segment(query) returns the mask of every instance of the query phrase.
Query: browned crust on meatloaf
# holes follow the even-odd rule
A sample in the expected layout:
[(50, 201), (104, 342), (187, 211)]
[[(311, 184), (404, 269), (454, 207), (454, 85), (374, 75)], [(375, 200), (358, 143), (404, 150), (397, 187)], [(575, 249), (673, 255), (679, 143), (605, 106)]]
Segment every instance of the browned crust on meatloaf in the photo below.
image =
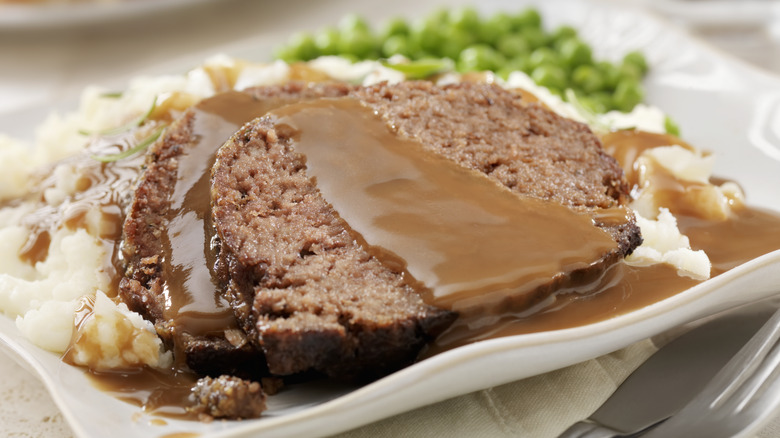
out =
[[(212, 180), (212, 212), (221, 244), (220, 262), (229, 294), (245, 331), (264, 349), (271, 373), (285, 374), (314, 369), (339, 377), (371, 368), (385, 372), (413, 360), (413, 352), (451, 322), (452, 315), (427, 306), (404, 284), (401, 275), (380, 264), (356, 243), (348, 228), (307, 177), (304, 158), (294, 151), (289, 133), (274, 127), (269, 119), (258, 119), (244, 127), (218, 153)], [(560, 203), (582, 211), (622, 206), (627, 199), (627, 186), (617, 162), (602, 151), (600, 142), (585, 125), (559, 117), (540, 106), (523, 102), (520, 97), (496, 86), (464, 83), (440, 88), (425, 81), (358, 88), (351, 94), (380, 115), (398, 134), (418, 141), (428, 148), (467, 167), (477, 169), (516, 192)], [(619, 225), (601, 224), (618, 241), (618, 247), (589, 269), (562, 274), (529, 296), (508, 298), (510, 307), (533, 304), (555, 288), (586, 280), (632, 250), (641, 240), (633, 218)]]
[(132, 311), (136, 311), (155, 324), (157, 331), (169, 347), (173, 348), (175, 341), (177, 354), (183, 353), (185, 361), (189, 367), (201, 374), (217, 375), (228, 372), (240, 375), (250, 375), (264, 364), (261, 352), (248, 343), (235, 347), (220, 336), (198, 337), (183, 335), (176, 341), (172, 322), (166, 320), (164, 314), (165, 297), (164, 292), (165, 282), (162, 256), (163, 252), (161, 235), (167, 226), (167, 213), (170, 207), (170, 200), (178, 173), (178, 157), (185, 153), (196, 141), (193, 132), (194, 111), (189, 111), (171, 125), (160, 140), (151, 146), (147, 154), (145, 168), (138, 181), (130, 207), (123, 226), (123, 242), (122, 249), (126, 265), (125, 277), (120, 280), (119, 295)]
[[(119, 287), (120, 297), (130, 308), (156, 324), (158, 332), (169, 345), (173, 342), (172, 325), (163, 315), (165, 282), (162, 256), (163, 252), (161, 235), (165, 232), (172, 194), (178, 175), (178, 161), (197, 141), (193, 126), (196, 112), (191, 109), (173, 123), (165, 132), (162, 138), (149, 147), (146, 157), (145, 168), (138, 180), (124, 225), (122, 250), (126, 268), (125, 277), (121, 279)], [(202, 337), (182, 336), (178, 347), (183, 350), (188, 365), (194, 370), (202, 374), (215, 375), (226, 373), (241, 375), (257, 375), (257, 371), (265, 369), (265, 363), (260, 350), (250, 343), (234, 346), (223, 337), (217, 336)], [(265, 87), (254, 94), (257, 99), (270, 99), (294, 101), (309, 98), (342, 96), (353, 88), (345, 84), (334, 84), (307, 86), (298, 82), (286, 85)]]
[(386, 267), (359, 245), (346, 224), (320, 194), (314, 182), (307, 176), (303, 157), (292, 150), (290, 134), (275, 129), (267, 119), (259, 119), (245, 127), (220, 149), (213, 169), (212, 192), (212, 210), (221, 244), (220, 261), (227, 275), (226, 282), (248, 334), (264, 349), (270, 372), (285, 375), (313, 369), (335, 377), (373, 377), (387, 373), (412, 362), (421, 348), (454, 320), (455, 314), (425, 304), (413, 288), (406, 284), (401, 274)]

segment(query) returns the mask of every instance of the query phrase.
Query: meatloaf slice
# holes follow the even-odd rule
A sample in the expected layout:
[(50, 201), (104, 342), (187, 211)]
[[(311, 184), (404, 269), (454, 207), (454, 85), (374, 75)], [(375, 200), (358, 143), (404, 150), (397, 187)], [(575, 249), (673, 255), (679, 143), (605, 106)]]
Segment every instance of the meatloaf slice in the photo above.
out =
[[(427, 148), (466, 167), (478, 170), (517, 193), (555, 202), (579, 210), (598, 211), (626, 205), (629, 200), (629, 188), (619, 163), (604, 151), (600, 142), (587, 125), (560, 116), (537, 103), (527, 103), (521, 96), (494, 85), (467, 82), (441, 87), (425, 81), (411, 81), (393, 85), (381, 84), (355, 90), (354, 95), (381, 117), (401, 136), (416, 140)], [(609, 231), (619, 246), (619, 255), (626, 256), (641, 243), (641, 235), (632, 215), (625, 221), (617, 221), (595, 214), (596, 224)]]
[[(611, 234), (618, 246), (588, 268), (558, 274), (548, 283), (527, 294), (509, 295), (487, 308), (470, 310), (479, 312), (519, 311), (538, 303), (559, 289), (582, 289), (585, 284), (597, 284), (605, 269), (629, 254), (642, 243), (640, 230), (631, 211), (625, 208), (630, 199), (629, 187), (619, 163), (604, 151), (600, 142), (587, 125), (562, 117), (536, 102), (527, 102), (522, 96), (495, 85), (467, 82), (441, 87), (425, 81), (411, 81), (393, 85), (383, 84), (357, 89), (353, 94), (382, 118), (398, 135), (416, 140), (430, 150), (469, 168), (478, 170), (516, 193), (562, 204), (575, 210), (590, 212), (596, 225)], [(470, 314), (466, 319), (479, 318), (479, 314)]]
[[(294, 133), (274, 124), (271, 118), (261, 118), (246, 125), (219, 150), (212, 174), (212, 212), (221, 247), (218, 264), (229, 296), (247, 336), (264, 350), (271, 373), (283, 375), (314, 369), (336, 376), (387, 372), (409, 363), (424, 344), (451, 324), (454, 313), (427, 305), (404, 281), (403, 275), (373, 258), (317, 189), (316, 183), (307, 175), (305, 158), (294, 150)], [(441, 88), (423, 81), (355, 89), (351, 96), (362, 101), (402, 136), (416, 140), (428, 148), (464, 166), (480, 170), (516, 192), (592, 212), (622, 205), (627, 199), (627, 188), (620, 166), (601, 150), (599, 140), (582, 124), (567, 120), (496, 86), (464, 83)], [(592, 270), (598, 271), (631, 251), (641, 240), (632, 216), (619, 221), (605, 221), (599, 225), (611, 233), (619, 245)], [(554, 278), (551, 284), (564, 285), (571, 277)], [(582, 271), (572, 277), (583, 278)]]
[[(122, 248), (125, 265), (125, 275), (119, 284), (120, 297), (132, 309), (156, 324), (158, 332), (169, 345), (175, 348), (177, 359), (199, 373), (215, 376), (224, 374), (257, 376), (257, 371), (266, 368), (262, 352), (251, 343), (247, 343), (239, 330), (232, 330), (227, 339), (224, 333), (195, 334), (183, 333), (174, 320), (175, 316), (166, 311), (166, 300), (174, 285), (170, 284), (170, 269), (166, 264), (163, 238), (169, 225), (172, 197), (178, 180), (192, 176), (180, 174), (180, 167), (202, 136), (195, 129), (201, 114), (193, 107), (168, 127), (163, 136), (147, 150), (145, 168), (136, 185), (130, 207), (123, 226), (123, 241)], [(265, 105), (270, 108), (302, 99), (343, 96), (353, 88), (344, 84), (305, 85), (301, 82), (255, 89), (252, 97), (261, 109)], [(233, 131), (213, 146), (212, 155)], [(210, 169), (208, 163), (204, 167), (207, 181)], [(204, 194), (208, 207), (208, 186)], [(227, 313), (233, 318), (231, 308), (226, 308)], [(214, 159), (204, 155), (201, 160)], [(204, 266), (198, 269), (210, 269)]]
[(412, 362), (421, 348), (455, 319), (454, 313), (428, 306), (399, 273), (386, 267), (359, 245), (344, 222), (320, 194), (314, 182), (307, 176), (303, 157), (291, 150), (291, 136), (279, 134), (268, 119), (259, 119), (247, 125), (220, 149), (213, 169), (212, 192), (212, 210), (221, 244), (219, 262), (238, 317), (250, 337), (263, 347), (270, 371), (278, 375), (286, 375), (313, 369), (335, 377), (372, 377), (388, 373)]

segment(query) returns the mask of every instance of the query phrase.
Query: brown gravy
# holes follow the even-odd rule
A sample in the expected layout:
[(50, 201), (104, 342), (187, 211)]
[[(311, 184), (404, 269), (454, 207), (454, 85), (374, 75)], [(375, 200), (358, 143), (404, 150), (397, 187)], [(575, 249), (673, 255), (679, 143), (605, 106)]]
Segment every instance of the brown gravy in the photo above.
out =
[[(315, 179), (323, 196), (358, 235), (372, 254), (426, 286), (420, 290), (425, 300), (435, 306), (464, 312), (475, 306), (481, 308), (487, 301), (502, 302), (496, 296), (523, 294), (551, 281), (554, 276), (587, 267), (616, 249), (616, 244), (607, 232), (594, 226), (592, 217), (561, 205), (515, 194), (477, 171), (465, 168), (427, 150), (419, 143), (399, 137), (381, 120), (356, 100), (346, 98), (309, 101), (277, 109), (268, 114), (280, 125), (295, 132), (294, 148), (305, 156), (308, 176)], [(618, 215), (625, 219), (625, 210)]]
[(188, 333), (194, 335), (216, 334), (236, 326), (235, 319), (229, 306), (222, 294), (214, 272), (215, 254), (212, 244), (214, 236), (210, 211), (210, 171), (217, 150), (240, 126), (282, 104), (282, 100), (257, 100), (245, 93), (227, 92), (204, 100), (194, 107), (193, 129), (196, 140), (178, 160), (178, 177), (171, 196), (171, 205), (168, 211), (166, 230), (161, 236), (163, 248), (166, 306), (164, 313), (165, 319), (176, 321), (177, 333)]
[(696, 217), (679, 215), (677, 218), (680, 231), (689, 237), (693, 249), (703, 249), (708, 255), (712, 263), (712, 275), (715, 276), (764, 254), (780, 249), (780, 213), (768, 210), (756, 208), (741, 208), (735, 210), (729, 219), (721, 221), (710, 221)]
[[(129, 193), (140, 171), (143, 161), (143, 154), (114, 162), (103, 163), (91, 157), (94, 156), (109, 155), (132, 148), (138, 141), (135, 129), (125, 133), (92, 140), (83, 153), (61, 160), (58, 164), (73, 166), (81, 176), (76, 183), (75, 192), (58, 205), (48, 205), (44, 198), (44, 189), (56, 187), (57, 176), (51, 167), (36, 185), (39, 190), (31, 201), (38, 203), (37, 209), (23, 219), (23, 223), (30, 231), (27, 241), (20, 250), (19, 257), (31, 264), (45, 260), (48, 254), (52, 230), (63, 227), (73, 230), (79, 228), (86, 229), (100, 240), (108, 257), (104, 264), (103, 269), (112, 280), (112, 287), (107, 293), (111, 296), (115, 295), (116, 289), (122, 270), (120, 253), (118, 249), (124, 215), (123, 208), (125, 201), (124, 197)], [(100, 228), (91, 230), (87, 215), (91, 211), (98, 211), (101, 217)]]
[(428, 357), (441, 352), (477, 341), (515, 335), (577, 327), (597, 322), (638, 309), (674, 295), (699, 283), (698, 281), (679, 275), (675, 269), (667, 265), (655, 265), (647, 267), (634, 267), (621, 262), (609, 268), (603, 275), (600, 287), (594, 293), (560, 292), (550, 297), (538, 306), (519, 313), (507, 313), (482, 321), (472, 321), (468, 326), (458, 320), (447, 332), (437, 338), (421, 356)]
[(601, 138), (604, 149), (608, 154), (616, 158), (623, 169), (630, 187), (635, 187), (638, 183), (638, 169), (636, 163), (636, 159), (644, 152), (655, 147), (677, 145), (689, 150), (695, 150), (692, 146), (678, 138), (669, 134), (662, 134), (631, 130), (622, 130), (608, 133)]
[(131, 372), (108, 372), (104, 373), (88, 372), (90, 379), (94, 386), (114, 396), (119, 399), (139, 407), (148, 414), (159, 415), (171, 418), (197, 420), (198, 416), (185, 408), (193, 403), (188, 398), (198, 377), (190, 373), (182, 372), (159, 371), (154, 369), (145, 368)]

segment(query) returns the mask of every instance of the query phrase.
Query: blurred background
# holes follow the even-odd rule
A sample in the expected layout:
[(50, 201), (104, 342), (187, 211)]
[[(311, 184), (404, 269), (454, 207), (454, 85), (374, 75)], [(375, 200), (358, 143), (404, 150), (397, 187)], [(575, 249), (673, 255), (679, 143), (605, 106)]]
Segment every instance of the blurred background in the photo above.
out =
[[(392, 2), (361, 2), (353, 0), (312, 1), (308, 0), (265, 1), (247, 0), (12, 0), (0, 0), (0, 115), (26, 107), (72, 99), (86, 85), (95, 83), (117, 87), (136, 74), (178, 71), (182, 65), (194, 65), (213, 53), (239, 47), (254, 47), (253, 53), (244, 53), (256, 60), (269, 59), (272, 48), (284, 41), (281, 37), (300, 29), (318, 29), (336, 22), (349, 11), (377, 17), (404, 16), (411, 19), (424, 16), (437, 7), (451, 2), (396, 0)], [(623, 0), (616, 3), (644, 8), (691, 32), (722, 50), (764, 69), (780, 73), (780, 1), (756, 0)]]

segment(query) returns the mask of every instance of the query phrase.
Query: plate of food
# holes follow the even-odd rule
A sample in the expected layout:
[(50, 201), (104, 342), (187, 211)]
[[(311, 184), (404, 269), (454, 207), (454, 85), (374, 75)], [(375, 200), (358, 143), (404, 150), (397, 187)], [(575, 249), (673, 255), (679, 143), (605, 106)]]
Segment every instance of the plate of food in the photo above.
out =
[(1, 139), (0, 229), (3, 261), (0, 276), (0, 344), (40, 377), (78, 436), (247, 436), (325, 436), (469, 392), (544, 373), (605, 354), (701, 317), (774, 295), (779, 290), (780, 208), (773, 189), (780, 183), (777, 119), (780, 115), (780, 81), (721, 54), (652, 17), (608, 3), (558, 0), (517, 5), (506, 2), (435, 12), (420, 24), (391, 20), (381, 38), (366, 46), (369, 26), (354, 15), (345, 19), (340, 30), (298, 35), (275, 53), (279, 60), (253, 59), (253, 47), (213, 56), (194, 69), (134, 80), (123, 91), (89, 87), (71, 113), (50, 116), (40, 127), (33, 149), (6, 136)]

